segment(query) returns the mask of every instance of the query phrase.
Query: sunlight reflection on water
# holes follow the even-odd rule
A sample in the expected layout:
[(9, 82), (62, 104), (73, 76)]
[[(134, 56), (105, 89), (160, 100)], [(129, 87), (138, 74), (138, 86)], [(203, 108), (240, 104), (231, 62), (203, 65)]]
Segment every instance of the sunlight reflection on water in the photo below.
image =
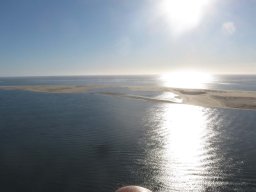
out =
[(208, 116), (205, 108), (187, 105), (168, 105), (163, 105), (160, 110), (151, 115), (152, 119), (151, 121), (157, 124), (156, 128), (153, 132), (152, 140), (158, 140), (161, 146), (156, 150), (151, 150), (147, 158), (154, 158), (154, 161), (158, 161), (159, 171), (156, 180), (162, 181), (163, 185), (161, 191), (177, 190), (178, 191), (204, 191), (206, 181), (204, 176), (208, 174), (213, 158), (208, 158), (214, 155), (208, 146), (207, 142), (209, 133), (208, 127)]
[(176, 72), (164, 74), (160, 76), (160, 80), (162, 81), (162, 85), (166, 87), (186, 88), (197, 89), (205, 89), (208, 87), (207, 84), (212, 83), (216, 80), (214, 76), (206, 73), (189, 71), (186, 71), (182, 72)]

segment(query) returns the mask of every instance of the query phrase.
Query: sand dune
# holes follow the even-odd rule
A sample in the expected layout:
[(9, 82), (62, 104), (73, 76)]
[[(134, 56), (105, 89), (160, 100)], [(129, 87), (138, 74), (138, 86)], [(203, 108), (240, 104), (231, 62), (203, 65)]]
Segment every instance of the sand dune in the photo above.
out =
[(177, 100), (182, 101), (181, 103), (206, 107), (232, 108), (243, 109), (256, 109), (256, 92), (250, 91), (211, 90), (203, 89), (189, 89), (171, 88), (152, 86), (134, 86), (114, 87), (117, 88), (125, 88), (131, 91), (147, 91), (161, 93), (165, 93), (167, 92), (177, 94), (176, 99), (161, 99), (152, 97), (148, 97), (141, 95), (127, 94), (109, 91), (105, 92), (99, 91), (96, 89), (107, 88), (114, 88), (110, 86), (98, 85), (92, 85), (90, 86), (0, 86), (0, 90), (19, 90), (36, 92), (51, 93), (81, 93), (89, 91), (94, 91), (94, 93), (112, 96), (126, 97), (128, 98), (145, 100), (153, 102), (178, 103)]

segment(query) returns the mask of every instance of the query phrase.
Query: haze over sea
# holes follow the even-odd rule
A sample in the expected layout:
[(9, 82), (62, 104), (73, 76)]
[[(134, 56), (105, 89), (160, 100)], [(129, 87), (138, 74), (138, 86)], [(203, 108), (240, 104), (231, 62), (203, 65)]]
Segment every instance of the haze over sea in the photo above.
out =
[[(74, 192), (111, 192), (124, 185), (139, 185), (150, 189), (155, 192), (188, 191), (256, 191), (256, 110), (209, 108), (182, 104), (160, 103), (137, 99), (98, 94), (93, 91), (81, 93), (45, 93), (17, 90), (0, 90), (0, 191), (13, 192), (21, 191)], [(0, 86), (49, 85), (112, 85), (108, 90), (123, 93), (127, 91), (119, 86), (161, 86), (165, 82), (156, 76), (77, 76), (75, 77), (18, 77), (0, 78)], [(202, 85), (204, 89), (256, 91), (256, 76), (250, 75), (221, 75), (215, 76), (214, 81)], [(144, 96), (165, 97), (162, 92), (136, 91), (132, 92)]]

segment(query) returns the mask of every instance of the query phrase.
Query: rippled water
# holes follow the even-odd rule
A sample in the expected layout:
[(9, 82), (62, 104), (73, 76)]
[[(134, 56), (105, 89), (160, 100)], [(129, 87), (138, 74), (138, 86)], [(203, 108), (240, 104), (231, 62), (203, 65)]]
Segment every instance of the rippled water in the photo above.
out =
[[(149, 150), (146, 162), (156, 166), (157, 171), (155, 179), (161, 184), (160, 191), (229, 191), (247, 191), (256, 190), (256, 181), (255, 174), (256, 168), (255, 131), (255, 127), (253, 122), (256, 112), (223, 110), (217, 109), (207, 109), (199, 107), (184, 105), (165, 105), (154, 107), (149, 117), (148, 124), (154, 125), (149, 133), (150, 143), (157, 147), (147, 148)], [(148, 144), (148, 140), (144, 141)]]
[[(73, 94), (59, 94), (37, 93), (22, 91), (0, 91), (0, 191), (67, 191), (78, 192), (82, 191), (99, 192), (112, 192), (119, 186), (134, 184), (143, 186), (157, 192), (189, 191), (256, 191), (256, 111), (209, 108), (165, 103), (154, 103), (147, 101), (87, 93)], [(146, 84), (158, 83), (151, 77), (147, 82), (145, 77), (139, 77), (143, 80), (137, 82)], [(130, 84), (136, 82), (135, 76), (132, 81), (115, 79), (116, 82)], [(157, 97), (166, 97), (161, 92)], [(246, 89), (253, 86), (249, 83)], [(27, 82), (33, 83), (30, 78)], [(38, 84), (36, 79), (34, 84)]]

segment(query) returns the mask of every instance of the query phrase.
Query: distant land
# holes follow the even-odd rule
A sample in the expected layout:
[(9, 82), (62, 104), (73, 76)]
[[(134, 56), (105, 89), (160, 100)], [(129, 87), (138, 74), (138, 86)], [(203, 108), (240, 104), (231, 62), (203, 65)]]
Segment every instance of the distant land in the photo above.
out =
[[(172, 88), (153, 86), (118, 86), (100, 85), (78, 86), (58, 86), (60, 85), (53, 86), (51, 85), (41, 86), (0, 86), (0, 90), (16, 90), (37, 92), (46, 93), (70, 93), (68, 94), (76, 93), (93, 92), (91, 93), (112, 96), (124, 97), (134, 99), (139, 99), (154, 102), (162, 102), (169, 103), (186, 104), (207, 107), (227, 108), (244, 109), (256, 109), (256, 92), (254, 91), (220, 90), (198, 89)], [(110, 91), (109, 92), (108, 88), (124, 88), (131, 91), (135, 91), (166, 92), (176, 95), (172, 98), (166, 99), (161, 99), (153, 97), (148, 97), (141, 95), (130, 94)], [(104, 91), (100, 90), (104, 88)]]

